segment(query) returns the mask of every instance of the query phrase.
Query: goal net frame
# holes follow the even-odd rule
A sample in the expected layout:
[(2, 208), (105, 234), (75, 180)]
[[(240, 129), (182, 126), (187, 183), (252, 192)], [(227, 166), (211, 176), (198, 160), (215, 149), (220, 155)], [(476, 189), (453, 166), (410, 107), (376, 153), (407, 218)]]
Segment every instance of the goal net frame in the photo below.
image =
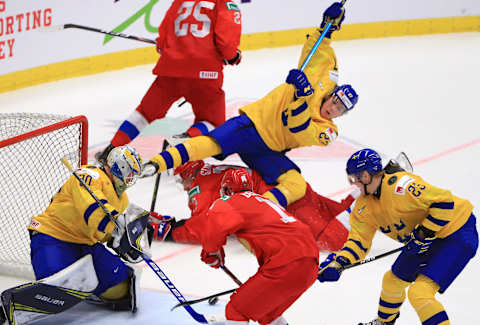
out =
[(30, 260), (30, 241), (27, 227), (30, 223), (30, 219), (44, 211), (53, 196), (61, 187), (71, 174), (59, 160), (66, 155), (74, 168), (87, 163), (88, 147), (88, 119), (82, 115), (73, 117), (61, 115), (30, 113), (0, 113), (0, 165), (0, 275), (5, 275), (34, 280), (34, 275)]

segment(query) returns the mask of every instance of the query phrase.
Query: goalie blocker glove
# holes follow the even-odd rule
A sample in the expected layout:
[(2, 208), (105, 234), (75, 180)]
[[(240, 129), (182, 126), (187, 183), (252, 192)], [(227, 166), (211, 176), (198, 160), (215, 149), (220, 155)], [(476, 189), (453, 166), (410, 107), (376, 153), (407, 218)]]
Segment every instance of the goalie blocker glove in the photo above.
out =
[(149, 212), (132, 204), (131, 203), (125, 214), (122, 214), (117, 217), (118, 228), (117, 226), (112, 233), (112, 239), (108, 244), (121, 258), (131, 263), (140, 263), (143, 259), (143, 253), (148, 256), (149, 244), (147, 232), (147, 227), (150, 216)]

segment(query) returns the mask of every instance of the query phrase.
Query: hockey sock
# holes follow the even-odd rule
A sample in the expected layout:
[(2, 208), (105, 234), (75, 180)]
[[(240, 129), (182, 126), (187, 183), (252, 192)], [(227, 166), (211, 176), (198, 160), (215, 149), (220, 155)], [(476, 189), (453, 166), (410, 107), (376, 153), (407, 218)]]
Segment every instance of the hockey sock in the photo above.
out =
[(221, 154), (221, 148), (214, 139), (208, 136), (199, 136), (187, 140), (183, 143), (179, 144), (160, 153), (151, 158), (151, 161), (157, 163), (159, 167), (159, 173), (169, 169), (177, 167), (189, 161), (199, 160), (216, 155)]
[(121, 124), (121, 125), (112, 139), (111, 144), (116, 147), (124, 145), (130, 143), (133, 139), (137, 137), (142, 130), (147, 126), (149, 122), (136, 110)]
[(186, 131), (187, 133), (190, 137), (194, 137), (203, 135), (207, 135), (209, 132), (215, 128), (212, 124), (206, 121), (202, 121), (200, 122), (194, 123), (194, 124), (190, 126), (190, 128)]
[(293, 202), (297, 201), (305, 195), (306, 191), (306, 182), (298, 171), (292, 169), (283, 174), (277, 179), (278, 185), (272, 189), (262, 194), (264, 196), (278, 203), (284, 207)]
[(399, 312), (400, 308), (406, 297), (405, 289), (411, 284), (396, 277), (390, 269), (384, 276), (382, 283), (382, 289), (379, 303), (378, 314), (379, 318), (382, 322), (386, 323), (393, 320)]
[(439, 285), (424, 275), (419, 275), (416, 281), (411, 286), (408, 292), (408, 297), (411, 304), (416, 311), (422, 324), (437, 325), (450, 325), (450, 322), (443, 306), (439, 301), (434, 298), (439, 289)]

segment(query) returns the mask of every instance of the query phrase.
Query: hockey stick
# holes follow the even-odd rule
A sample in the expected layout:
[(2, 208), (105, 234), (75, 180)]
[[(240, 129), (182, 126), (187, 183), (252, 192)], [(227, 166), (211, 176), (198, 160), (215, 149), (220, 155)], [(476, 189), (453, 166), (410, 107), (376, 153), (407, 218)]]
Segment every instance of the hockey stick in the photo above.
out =
[(79, 177), (79, 176), (65, 157), (64, 157), (60, 159), (62, 160), (61, 161), (66, 167), (75, 177), (88, 192), (96, 202), (97, 202), (104, 212), (118, 229), (121, 226), (119, 225), (117, 220), (115, 219), (111, 213), (105, 206), (92, 191), (89, 186), (85, 183), (83, 179)]
[(371, 257), (355, 263), (347, 265), (341, 269), (343, 270), (341, 271), (348, 269), (361, 265), (368, 263), (373, 261), (390, 255), (398, 252), (402, 250), (403, 248), (404, 247), (399, 247), (395, 249), (379, 255)]
[[(180, 303), (172, 307), (171, 310), (172, 311), (176, 308), (182, 306), (187, 306), (208, 300), (208, 303), (211, 305), (215, 304), (218, 300), (218, 297), (224, 295), (231, 293), (238, 289), (232, 289), (230, 290), (229, 290), (212, 295), (202, 298), (194, 300), (186, 301)], [(226, 266), (221, 266), (221, 268), (239, 287), (243, 284)]]
[[(165, 285), (177, 299), (181, 303), (187, 301), (184, 297), (180, 292), (168, 278), (161, 270), (157, 264), (146, 255), (142, 253), (142, 258), (162, 281)], [(116, 227), (120, 227), (118, 223), (111, 213), (92, 191), (88, 185), (84, 181), (76, 172), (65, 157), (61, 158), (61, 160), (66, 167), (76, 178), (88, 192), (114, 224)], [(191, 316), (198, 322), (207, 324), (216, 321), (213, 314), (208, 320), (205, 316), (194, 311), (193, 308), (188, 305), (184, 306), (184, 307)]]
[(81, 25), (73, 24), (65, 24), (61, 25), (56, 25), (44, 27), (39, 28), (40, 31), (55, 31), (62, 30), (70, 28), (74, 28), (84, 30), (100, 33), (123, 38), (139, 41), (147, 43), (156, 45), (156, 41), (151, 39), (120, 33), (111, 32), (96, 28)]
[(175, 308), (179, 307), (183, 307), (192, 305), (198, 303), (218, 297), (224, 295), (230, 294), (236, 291), (239, 288), (234, 288), (236, 289), (232, 289), (218, 293), (205, 297), (194, 300), (185, 301), (178, 304), (172, 307), (171, 310), (172, 312)]
[[(157, 175), (155, 181), (154, 188), (153, 192), (151, 205), (150, 212), (154, 212), (155, 208), (158, 191), (158, 189), (161, 177), (161, 174), (157, 173)], [(168, 143), (165, 139), (162, 146), (162, 151), (163, 151), (168, 147)]]
[[(363, 260), (346, 266), (342, 268), (342, 271), (348, 269), (361, 265), (374, 261), (374, 260), (382, 258), (398, 252), (402, 250), (403, 248), (404, 247), (400, 247), (385, 253), (372, 257)], [(171, 310), (181, 306), (191, 305), (194, 304), (215, 298), (224, 295), (232, 293), (238, 289), (231, 289), (226, 291), (215, 294), (202, 298), (194, 300), (186, 301), (182, 303), (180, 303), (171, 308)]]
[[(321, 43), (328, 32), (332, 24), (331, 20), (330, 22), (328, 22), (322, 33), (310, 51), (303, 63), (299, 71), (303, 71), (307, 65), (310, 61), (316, 51)], [(346, 0), (342, 0), (341, 2), (342, 6), (345, 4)]]
[[(221, 268), (235, 283), (239, 286), (241, 286), (243, 283), (225, 266), (221, 266)], [(213, 305), (217, 303), (218, 301), (218, 297), (216, 296), (209, 299), (208, 298), (208, 303), (211, 305)]]

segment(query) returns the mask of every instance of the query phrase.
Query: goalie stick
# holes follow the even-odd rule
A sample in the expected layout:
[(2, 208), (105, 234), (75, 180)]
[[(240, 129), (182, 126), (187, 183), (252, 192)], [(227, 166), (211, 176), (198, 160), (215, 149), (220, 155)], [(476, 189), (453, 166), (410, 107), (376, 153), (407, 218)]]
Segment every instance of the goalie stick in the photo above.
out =
[(100, 29), (81, 25), (68, 23), (70, 24), (56, 25), (44, 27), (39, 28), (40, 31), (56, 31), (71, 28), (79, 29), (94, 32), (100, 33), (117, 37), (129, 39), (151, 44), (156, 45), (156, 41), (151, 39), (120, 33), (111, 32)]
[[(146, 255), (142, 253), (142, 257), (145, 262), (155, 273), (170, 291), (177, 299), (181, 303), (187, 301), (184, 297), (180, 292), (175, 286), (162, 271), (158, 265)], [(92, 197), (99, 205), (105, 213), (115, 225), (117, 227), (119, 227), (117, 220), (113, 217), (111, 213), (92, 191), (86, 183), (78, 175), (71, 165), (64, 156), (61, 160), (66, 167), (76, 178), (88, 192)], [(215, 317), (215, 315), (209, 315), (206, 317), (205, 315), (197, 313), (193, 308), (188, 305), (183, 306), (187, 311), (197, 322), (206, 324), (211, 323), (218, 321)]]

